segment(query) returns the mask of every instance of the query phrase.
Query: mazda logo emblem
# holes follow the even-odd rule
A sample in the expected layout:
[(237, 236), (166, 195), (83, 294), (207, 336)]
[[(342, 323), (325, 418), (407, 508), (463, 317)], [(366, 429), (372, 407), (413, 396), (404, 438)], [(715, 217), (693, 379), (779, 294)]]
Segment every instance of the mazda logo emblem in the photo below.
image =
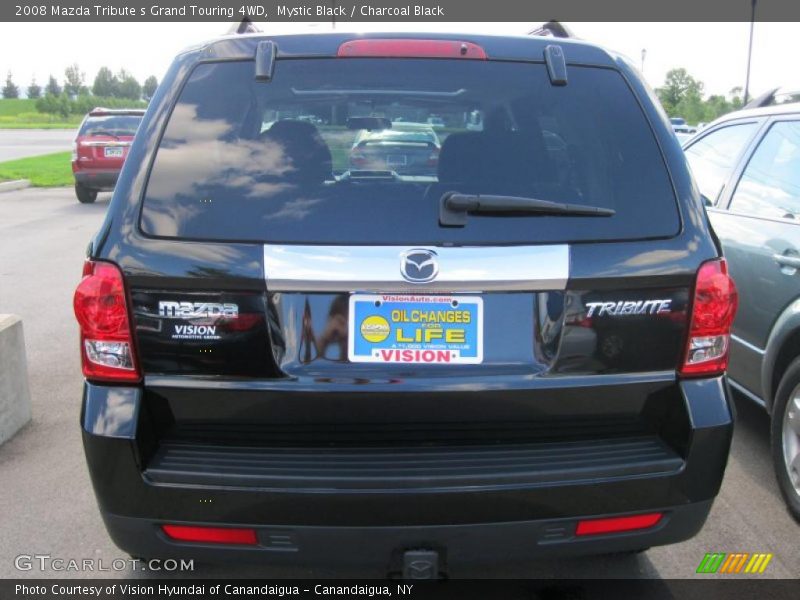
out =
[(408, 281), (414, 283), (424, 283), (432, 281), (438, 274), (439, 269), (438, 265), (437, 256), (434, 251), (425, 249), (411, 249), (400, 254), (400, 270), (403, 277)]

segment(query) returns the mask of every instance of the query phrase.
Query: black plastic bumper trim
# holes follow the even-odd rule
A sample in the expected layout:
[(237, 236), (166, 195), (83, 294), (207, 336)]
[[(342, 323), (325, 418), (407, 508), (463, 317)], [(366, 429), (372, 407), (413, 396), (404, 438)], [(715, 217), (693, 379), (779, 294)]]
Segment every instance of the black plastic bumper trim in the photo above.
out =
[(418, 489), (428, 490), (490, 488), (537, 485), (676, 473), (683, 467), (683, 460), (657, 436), (641, 435), (565, 442), (547, 442), (490, 446), (473, 446), (386, 448), (265, 448), (203, 445), (163, 442), (143, 475), (154, 484), (249, 487), (264, 489), (319, 491)]
[[(663, 508), (664, 519), (652, 529), (604, 535), (580, 537), (573, 535), (578, 518), (418, 527), (328, 527), (251, 525), (246, 523), (213, 523), (218, 526), (256, 527), (260, 544), (254, 547), (228, 546), (174, 542), (166, 538), (159, 529), (163, 521), (126, 517), (105, 513), (103, 517), (111, 537), (118, 546), (132, 555), (153, 558), (192, 558), (214, 562), (231, 561), (324, 566), (355, 565), (375, 569), (381, 574), (398, 570), (403, 553), (410, 549), (434, 549), (443, 557), (445, 567), (461, 564), (483, 564), (557, 556), (574, 556), (635, 550), (682, 541), (695, 535), (705, 522), (712, 503), (706, 501), (682, 506)], [(192, 523), (183, 524), (208, 525), (212, 523)]]

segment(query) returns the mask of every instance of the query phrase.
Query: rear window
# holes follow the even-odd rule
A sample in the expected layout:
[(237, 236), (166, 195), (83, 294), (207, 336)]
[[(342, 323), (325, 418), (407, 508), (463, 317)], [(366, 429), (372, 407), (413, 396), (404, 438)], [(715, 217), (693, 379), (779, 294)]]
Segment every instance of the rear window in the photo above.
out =
[(134, 136), (142, 119), (141, 115), (99, 115), (97, 116), (89, 116), (83, 123), (78, 134), (84, 136), (98, 135), (127, 136)]
[[(169, 119), (152, 167), (142, 208), (141, 227), (147, 235), (195, 239), (340, 244), (502, 244), (649, 238), (676, 235), (680, 225), (675, 197), (660, 151), (637, 101), (619, 73), (610, 69), (570, 66), (568, 86), (552, 87), (543, 64), (467, 60), (322, 58), (279, 60), (270, 83), (255, 82), (253, 61), (200, 64), (193, 70)], [(509, 215), (470, 215), (464, 228), (439, 226), (439, 198), (448, 192), (513, 195), (615, 209), (613, 217)]]

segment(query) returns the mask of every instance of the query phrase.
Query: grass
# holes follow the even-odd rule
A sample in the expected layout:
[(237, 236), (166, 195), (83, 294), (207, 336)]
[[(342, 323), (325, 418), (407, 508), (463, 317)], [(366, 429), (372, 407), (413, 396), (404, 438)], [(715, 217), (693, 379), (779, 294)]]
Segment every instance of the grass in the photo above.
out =
[(36, 100), (32, 99), (0, 99), (0, 117), (7, 116), (15, 116), (21, 113), (27, 113), (36, 112)]
[(51, 187), (70, 186), (74, 184), (70, 161), (70, 152), (61, 152), (51, 154), (0, 162), (0, 180), (29, 179), (33, 187)]
[(80, 123), (80, 119), (74, 122), (68, 121), (31, 122), (7, 121), (0, 118), (0, 129), (75, 129)]
[(11, 129), (73, 129), (82, 121), (82, 115), (72, 115), (67, 118), (55, 114), (41, 113), (36, 110), (36, 100), (30, 99), (0, 99), (0, 128)]

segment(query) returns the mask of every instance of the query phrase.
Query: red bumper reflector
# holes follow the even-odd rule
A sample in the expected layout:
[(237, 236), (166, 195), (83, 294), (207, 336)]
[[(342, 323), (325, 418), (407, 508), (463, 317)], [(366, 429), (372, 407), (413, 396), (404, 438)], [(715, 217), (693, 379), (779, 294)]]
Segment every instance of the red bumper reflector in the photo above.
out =
[(226, 544), (253, 545), (257, 545), (257, 537), (254, 529), (242, 528), (230, 528), (195, 526), (169, 525), (162, 525), (163, 532), (170, 538), (179, 541), (211, 543)]
[(603, 534), (620, 532), (650, 528), (659, 523), (663, 515), (662, 513), (651, 513), (639, 515), (620, 517), (585, 520), (579, 521), (575, 532), (577, 536)]
[(397, 39), (362, 39), (348, 41), (341, 44), (337, 53), (337, 57), (372, 57), (395, 58), (401, 57), (410, 58), (454, 58), (484, 60), (488, 58), (484, 49), (476, 44), (469, 42), (453, 40)]

